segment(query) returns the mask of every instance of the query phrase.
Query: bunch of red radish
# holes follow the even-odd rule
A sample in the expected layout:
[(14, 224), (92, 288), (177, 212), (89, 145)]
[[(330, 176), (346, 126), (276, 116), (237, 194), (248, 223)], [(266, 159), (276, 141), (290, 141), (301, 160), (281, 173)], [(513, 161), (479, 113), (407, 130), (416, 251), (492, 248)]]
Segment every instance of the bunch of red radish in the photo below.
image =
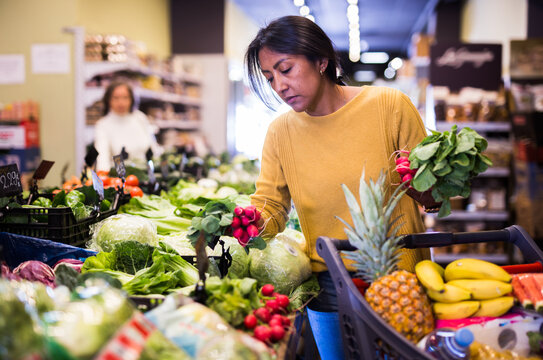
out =
[(290, 319), (286, 315), (288, 311), (289, 300), (288, 296), (274, 292), (274, 287), (270, 284), (266, 284), (260, 289), (263, 296), (265, 306), (256, 309), (253, 313), (246, 316), (244, 320), (245, 329), (253, 330), (253, 336), (260, 341), (267, 343), (274, 343), (283, 339), (286, 333), (286, 329), (291, 325)]
[(240, 245), (244, 247), (250, 242), (251, 238), (259, 236), (259, 232), (258, 228), (256, 224), (261, 217), (261, 213), (257, 210), (255, 206), (251, 205), (244, 208), (240, 206), (237, 206), (234, 211), (234, 215), (233, 220), (231, 225), (232, 231), (232, 236), (237, 239)]
[[(401, 183), (407, 183), (408, 186), (410, 186), (411, 181), (415, 175), (418, 169), (410, 169), (410, 162), (408, 157), (409, 155), (409, 151), (400, 150), (398, 156), (395, 161), (396, 165), (395, 169), (401, 177)], [(405, 156), (401, 155), (405, 153)]]

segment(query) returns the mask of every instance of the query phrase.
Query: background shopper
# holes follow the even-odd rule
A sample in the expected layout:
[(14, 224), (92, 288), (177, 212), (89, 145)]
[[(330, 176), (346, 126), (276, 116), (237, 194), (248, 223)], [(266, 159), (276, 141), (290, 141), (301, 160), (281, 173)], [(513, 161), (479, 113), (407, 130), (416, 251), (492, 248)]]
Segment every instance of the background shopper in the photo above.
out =
[[(300, 223), (308, 245), (306, 251), (312, 262), (312, 270), (317, 273), (322, 292), (308, 307), (308, 317), (322, 359), (342, 359), (343, 355), (337, 310), (337, 300), (333, 283), (323, 260), (317, 253), (315, 244), (319, 235), (345, 239), (344, 226), (336, 217), (351, 219), (340, 184), (345, 184), (352, 190), (358, 189), (361, 174), (365, 167), (366, 178), (376, 179), (384, 168), (390, 184), (398, 184), (400, 180), (394, 169), (393, 152), (400, 149), (413, 149), (427, 134), (419, 114), (407, 96), (392, 88), (366, 86), (356, 87), (343, 85), (337, 75), (340, 68), (337, 55), (329, 38), (319, 26), (304, 17), (286, 16), (276, 20), (260, 30), (248, 48), (245, 59), (251, 89), (270, 107), (278, 97), (293, 109), (279, 116), (269, 127), (263, 149), (261, 170), (251, 202), (263, 213), (264, 236), (272, 236), (284, 229), (293, 202), (299, 215)], [(406, 195), (397, 206), (393, 217), (402, 215), (400, 234), (423, 232), (424, 228), (416, 202)], [(404, 250), (400, 267), (412, 271), (416, 262), (429, 256), (428, 249)], [(435, 206), (431, 200), (416, 197), (426, 206)]]
[(150, 147), (155, 156), (161, 152), (161, 148), (157, 143), (151, 126), (146, 115), (140, 111), (134, 108), (135, 99), (133, 91), (131, 87), (127, 82), (119, 81), (115, 81), (110, 84), (106, 90), (103, 98), (104, 108), (104, 117), (97, 121), (95, 128), (95, 146), (99, 154), (97, 161), (97, 170), (109, 170), (113, 165), (113, 156), (120, 154), (123, 147), (128, 154), (130, 160), (138, 160), (145, 161), (145, 154)]

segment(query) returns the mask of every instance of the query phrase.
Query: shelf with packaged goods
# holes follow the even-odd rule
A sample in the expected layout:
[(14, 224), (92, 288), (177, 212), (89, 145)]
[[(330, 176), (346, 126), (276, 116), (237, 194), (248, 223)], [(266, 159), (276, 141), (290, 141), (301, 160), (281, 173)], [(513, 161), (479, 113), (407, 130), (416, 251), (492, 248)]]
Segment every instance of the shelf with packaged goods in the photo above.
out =
[(435, 218), (440, 221), (473, 221), (471, 222), (480, 221), (490, 221), (507, 222), (509, 219), (509, 213), (506, 211), (498, 211), (482, 210), (476, 211), (456, 210), (452, 210), (450, 215), (442, 218), (437, 218), (437, 214), (426, 214), (426, 216), (430, 216)]
[(163, 129), (170, 129), (190, 131), (191, 130), (199, 130), (201, 126), (201, 122), (197, 120), (155, 120), (154, 123), (158, 128)]
[(512, 174), (511, 173), (510, 169), (505, 167), (490, 167), (484, 172), (477, 175), (478, 177), (483, 178), (493, 178), (491, 177), (498, 178), (502, 177), (504, 178), (508, 177)]
[[(201, 99), (177, 94), (156, 91), (148, 89), (135, 87), (134, 90), (134, 95), (136, 98), (154, 100), (176, 104), (180, 104), (188, 106), (201, 106)], [(85, 106), (89, 107), (97, 101), (101, 100), (104, 94), (105, 89), (101, 87), (85, 87)]]
[(507, 133), (511, 131), (511, 122), (455, 122), (455, 123), (444, 121), (436, 121), (436, 130), (441, 131), (450, 130), (453, 125), (457, 125), (459, 130), (464, 127), (468, 127), (478, 132), (484, 132), (482, 133), (491, 132), (502, 132)]
[(154, 75), (167, 80), (178, 82), (184, 82), (194, 84), (201, 84), (201, 79), (197, 76), (189, 73), (179, 74), (175, 74), (162, 71), (158, 71), (138, 64), (127, 62), (111, 62), (103, 61), (101, 62), (85, 62), (84, 69), (84, 75), (85, 81), (89, 81), (95, 76), (103, 74), (119, 72), (130, 72), (149, 76)]

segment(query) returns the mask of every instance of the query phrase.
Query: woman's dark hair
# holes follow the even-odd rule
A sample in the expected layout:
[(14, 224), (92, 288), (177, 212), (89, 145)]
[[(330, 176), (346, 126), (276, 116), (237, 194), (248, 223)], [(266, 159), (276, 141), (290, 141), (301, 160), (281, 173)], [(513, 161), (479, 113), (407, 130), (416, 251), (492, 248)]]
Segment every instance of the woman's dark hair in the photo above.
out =
[(104, 94), (102, 101), (104, 106), (103, 113), (104, 116), (108, 114), (110, 110), (110, 103), (113, 92), (117, 87), (121, 86), (125, 86), (128, 90), (130, 98), (130, 112), (132, 112), (134, 106), (135, 100), (133, 91), (131, 87), (128, 82), (121, 80), (116, 80), (112, 82), (107, 88)]
[(309, 60), (313, 62), (323, 59), (328, 59), (328, 65), (324, 72), (325, 76), (335, 83), (343, 84), (336, 73), (340, 70), (339, 58), (330, 39), (322, 29), (312, 21), (304, 17), (298, 16), (285, 16), (272, 21), (269, 25), (264, 28), (260, 29), (256, 37), (250, 44), (245, 55), (245, 61), (250, 88), (268, 107), (273, 108), (270, 99), (270, 92), (264, 89), (269, 89), (269, 85), (262, 76), (258, 56), (261, 49), (266, 47), (275, 52), (279, 53), (295, 55), (303, 55)]

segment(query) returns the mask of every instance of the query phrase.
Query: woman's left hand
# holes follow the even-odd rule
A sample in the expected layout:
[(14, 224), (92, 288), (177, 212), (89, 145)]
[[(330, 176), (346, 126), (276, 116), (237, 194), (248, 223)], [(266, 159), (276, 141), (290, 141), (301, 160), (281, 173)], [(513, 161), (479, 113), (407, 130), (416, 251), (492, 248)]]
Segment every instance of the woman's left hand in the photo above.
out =
[(440, 208), (442, 203), (440, 201), (439, 203), (435, 201), (431, 194), (431, 190), (423, 191), (425, 192), (420, 192), (411, 187), (407, 188), (407, 194), (416, 201), (423, 206), (425, 212), (430, 213), (438, 212)]

